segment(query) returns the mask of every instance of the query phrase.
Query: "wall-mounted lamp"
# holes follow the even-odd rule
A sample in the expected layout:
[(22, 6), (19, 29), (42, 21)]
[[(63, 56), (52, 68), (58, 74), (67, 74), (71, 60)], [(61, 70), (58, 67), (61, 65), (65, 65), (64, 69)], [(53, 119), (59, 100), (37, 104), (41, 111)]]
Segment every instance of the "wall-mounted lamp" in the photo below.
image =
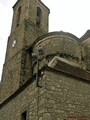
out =
[(44, 53), (44, 51), (43, 46), (39, 46), (38, 49), (38, 51), (39, 55), (43, 55)]
[(32, 60), (35, 61), (38, 59), (38, 54), (36, 53), (32, 53)]
[(40, 86), (39, 85), (39, 77), (38, 73), (39, 69), (39, 61), (42, 54), (43, 56), (44, 52), (43, 46), (39, 46), (37, 50), (37, 53), (32, 53), (32, 57), (33, 61), (35, 61), (37, 63), (37, 67), (36, 78), (36, 86), (38, 87), (42, 87)]

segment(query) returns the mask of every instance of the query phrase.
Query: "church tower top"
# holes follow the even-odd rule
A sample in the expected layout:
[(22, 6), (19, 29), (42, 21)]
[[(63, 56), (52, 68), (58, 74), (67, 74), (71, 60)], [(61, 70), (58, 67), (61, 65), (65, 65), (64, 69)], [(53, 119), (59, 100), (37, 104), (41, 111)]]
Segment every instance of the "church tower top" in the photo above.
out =
[(49, 8), (40, 0), (18, 0), (13, 7), (13, 12), (14, 10), (12, 25), (11, 32), (12, 32), (20, 25), (26, 20), (27, 20), (33, 24), (37, 26), (45, 32), (48, 32), (48, 16), (50, 12)]

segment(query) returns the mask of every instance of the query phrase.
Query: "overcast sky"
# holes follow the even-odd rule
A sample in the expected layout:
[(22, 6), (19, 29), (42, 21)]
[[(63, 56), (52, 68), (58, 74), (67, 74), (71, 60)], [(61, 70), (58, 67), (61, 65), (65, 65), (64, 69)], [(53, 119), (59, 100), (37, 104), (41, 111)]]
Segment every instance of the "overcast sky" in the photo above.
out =
[[(72, 33), (78, 37), (80, 37), (88, 30), (86, 29), (90, 29), (90, 0), (41, 0), (50, 8), (49, 25), (49, 32), (54, 31), (63, 31)], [(12, 18), (13, 12), (12, 7), (17, 0), (0, 0), (0, 76), (1, 76), (3, 64), (4, 63), (6, 47), (8, 37), (10, 33), (11, 28)]]

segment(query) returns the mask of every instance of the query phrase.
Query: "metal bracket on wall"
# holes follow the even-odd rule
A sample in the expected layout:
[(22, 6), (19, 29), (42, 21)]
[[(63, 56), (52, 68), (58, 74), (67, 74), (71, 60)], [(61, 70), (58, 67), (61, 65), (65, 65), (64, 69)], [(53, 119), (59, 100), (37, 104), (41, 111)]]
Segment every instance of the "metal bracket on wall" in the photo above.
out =
[(36, 80), (36, 87), (43, 87), (39, 85), (39, 62), (40, 56), (44, 54), (44, 51), (42, 46), (39, 46), (38, 48), (38, 52), (36, 53), (32, 53), (33, 62), (34, 61), (36, 61), (37, 65)]

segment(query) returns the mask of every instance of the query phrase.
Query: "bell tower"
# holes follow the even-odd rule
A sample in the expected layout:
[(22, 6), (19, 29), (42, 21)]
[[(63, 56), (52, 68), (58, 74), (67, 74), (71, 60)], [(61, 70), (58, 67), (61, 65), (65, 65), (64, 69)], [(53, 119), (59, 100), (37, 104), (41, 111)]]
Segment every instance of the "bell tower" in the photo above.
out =
[(30, 59), (30, 55), (29, 57), (25, 49), (29, 46), (40, 36), (48, 32), (48, 23), (49, 9), (43, 4), (41, 0), (18, 0), (13, 7), (13, 17), (11, 31), (10, 35), (8, 39), (6, 55), (4, 67), (3, 66), (2, 82), (1, 97), (3, 102), (6, 98), (7, 98), (21, 86), (32, 76), (31, 64)]

